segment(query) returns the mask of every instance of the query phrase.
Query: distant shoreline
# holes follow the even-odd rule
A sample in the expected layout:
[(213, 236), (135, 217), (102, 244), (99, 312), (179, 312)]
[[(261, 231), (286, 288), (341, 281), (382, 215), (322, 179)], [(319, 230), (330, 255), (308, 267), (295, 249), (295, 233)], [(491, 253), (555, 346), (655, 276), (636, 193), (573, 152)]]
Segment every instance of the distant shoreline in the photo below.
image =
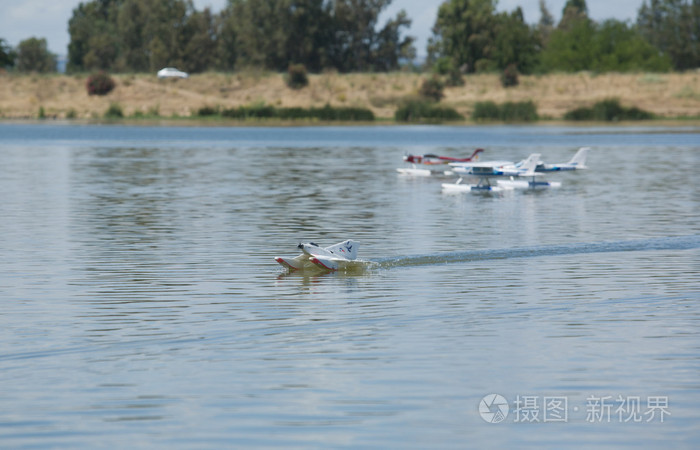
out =
[[(88, 74), (66, 75), (0, 74), (0, 121), (31, 121), (43, 115), (44, 120), (68, 120), (72, 123), (115, 123), (115, 119), (105, 120), (104, 115), (110, 105), (118, 105), (125, 117), (118, 123), (186, 125), (239, 126), (385, 125), (402, 124), (394, 121), (394, 112), (406, 97), (415, 96), (423, 80), (431, 75), (401, 72), (350, 74), (326, 73), (309, 76), (310, 85), (297, 91), (287, 88), (282, 73), (250, 72), (193, 74), (188, 80), (172, 79), (160, 80), (153, 74), (112, 74), (117, 87), (107, 96), (88, 96), (85, 86)], [(561, 120), (566, 111), (614, 97), (627, 107), (637, 107), (654, 114), (658, 118), (651, 121), (620, 123), (678, 125), (692, 125), (700, 122), (700, 72), (649, 74), (596, 74), (585, 72), (573, 74), (557, 74), (521, 76), (519, 86), (503, 89), (496, 74), (467, 75), (464, 86), (447, 87), (440, 105), (455, 108), (467, 121), (442, 122), (453, 125), (471, 125), (476, 123), (468, 119), (476, 102), (492, 101), (496, 103), (534, 101), (541, 120), (533, 124), (579, 125), (584, 123)], [(316, 108), (325, 106), (367, 108), (375, 114), (376, 122), (321, 122), (314, 120), (247, 119), (243, 120), (197, 116), (199, 108), (234, 108), (251, 105), (267, 105), (279, 108), (297, 107)]]
[(35, 125), (80, 126), (125, 126), (130, 127), (235, 128), (283, 128), (326, 127), (404, 127), (427, 126), (462, 127), (507, 126), (588, 128), (592, 127), (609, 128), (611, 133), (620, 134), (624, 128), (647, 128), (647, 130), (634, 130), (635, 133), (652, 134), (659, 132), (683, 133), (700, 134), (700, 118), (686, 119), (658, 119), (642, 121), (621, 121), (617, 122), (585, 121), (577, 122), (558, 120), (543, 120), (526, 123), (483, 122), (466, 121), (433, 123), (406, 123), (393, 121), (355, 122), (310, 121), (300, 120), (290, 121), (268, 120), (210, 120), (194, 118), (186, 118), (138, 119), (128, 118), (112, 120), (102, 119), (60, 119), (56, 118), (38, 119), (16, 119), (0, 118), (0, 125)]

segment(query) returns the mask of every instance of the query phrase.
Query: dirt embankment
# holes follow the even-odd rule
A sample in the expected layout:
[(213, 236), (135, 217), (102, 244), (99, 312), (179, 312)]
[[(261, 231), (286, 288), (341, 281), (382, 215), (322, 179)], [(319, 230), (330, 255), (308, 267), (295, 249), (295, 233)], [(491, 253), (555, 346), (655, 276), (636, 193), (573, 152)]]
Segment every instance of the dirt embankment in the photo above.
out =
[[(368, 107), (380, 118), (392, 118), (396, 107), (405, 97), (416, 94), (427, 75), (408, 73), (356, 74), (325, 73), (311, 76), (309, 86), (300, 90), (293, 90), (287, 87), (281, 74), (244, 72), (240, 73), (209, 73), (192, 75), (189, 79), (158, 80), (154, 74), (133, 74), (113, 75), (117, 86), (108, 96), (88, 96), (85, 86), (87, 75), (0, 75), (0, 119), (37, 118), (41, 108), (46, 117), (87, 119), (100, 118), (112, 103), (118, 103), (127, 117), (136, 114), (186, 117), (194, 114), (203, 106), (228, 108), (254, 104), (265, 104), (279, 107), (342, 106)], [(663, 117), (700, 117), (700, 72), (664, 74), (592, 74), (588, 73), (521, 76), (519, 86), (506, 89), (501, 86), (497, 75), (466, 75), (464, 86), (446, 88), (442, 104), (453, 107), (468, 118), (476, 102), (490, 100), (496, 102), (533, 100), (541, 117), (559, 119), (566, 111), (608, 98), (617, 98), (625, 106), (635, 106)]]

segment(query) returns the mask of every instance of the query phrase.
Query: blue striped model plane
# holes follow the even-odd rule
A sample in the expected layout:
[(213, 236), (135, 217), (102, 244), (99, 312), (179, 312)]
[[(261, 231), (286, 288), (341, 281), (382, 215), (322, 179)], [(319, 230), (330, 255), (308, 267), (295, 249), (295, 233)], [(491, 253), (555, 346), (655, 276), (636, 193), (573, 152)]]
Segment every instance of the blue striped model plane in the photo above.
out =
[[(565, 163), (549, 164), (542, 162), (539, 158), (541, 154), (533, 154), (524, 160), (517, 163), (506, 161), (490, 161), (478, 163), (453, 163), (453, 172), (459, 175), (460, 179), (455, 183), (443, 184), (443, 192), (496, 192), (514, 189), (528, 189), (560, 187), (561, 182), (540, 181), (535, 178), (546, 173), (586, 169), (586, 160), (589, 147), (583, 147), (578, 150), (571, 160)], [(462, 184), (463, 178), (467, 176), (478, 178), (476, 185)], [(496, 185), (491, 185), (491, 178), (506, 178), (498, 179)]]
[[(517, 177), (531, 177), (534, 183), (534, 178), (542, 174), (535, 171), (541, 154), (535, 153), (520, 163), (516, 164), (506, 161), (490, 161), (478, 163), (468, 163), (452, 164), (454, 168), (453, 171), (461, 177), (454, 183), (442, 183), (443, 192), (447, 193), (454, 192), (497, 192), (514, 189), (514, 187), (507, 184), (502, 185), (500, 182), (496, 185), (491, 185), (491, 179), (496, 178), (505, 177), (514, 179)], [(471, 177), (479, 179), (476, 184), (463, 184), (462, 182), (464, 177)]]

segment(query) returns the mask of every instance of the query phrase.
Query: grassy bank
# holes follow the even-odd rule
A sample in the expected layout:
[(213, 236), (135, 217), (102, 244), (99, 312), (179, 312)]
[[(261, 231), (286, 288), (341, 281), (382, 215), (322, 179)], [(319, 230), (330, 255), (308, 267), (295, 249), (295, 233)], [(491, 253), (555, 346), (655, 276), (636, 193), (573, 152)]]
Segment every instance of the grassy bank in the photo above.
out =
[[(397, 108), (402, 105), (407, 97), (415, 96), (427, 75), (410, 73), (348, 74), (329, 73), (309, 76), (309, 86), (299, 90), (287, 88), (282, 74), (243, 72), (196, 74), (185, 80), (174, 79), (160, 80), (153, 74), (115, 74), (116, 88), (106, 96), (88, 96), (85, 85), (88, 75), (26, 75), (0, 74), (0, 119), (36, 119), (42, 110), (44, 118), (93, 119), (102, 118), (111, 105), (119, 105), (125, 118), (177, 118), (196, 117), (198, 112), (204, 107), (223, 109), (266, 105), (276, 108), (323, 108), (326, 104), (338, 108), (365, 108), (370, 110), (378, 120), (393, 120)], [(445, 98), (438, 105), (453, 108), (464, 117), (469, 118), (478, 102), (534, 102), (540, 119), (562, 119), (567, 112), (576, 108), (590, 107), (596, 102), (615, 97), (626, 107), (635, 107), (650, 112), (660, 118), (700, 118), (700, 72), (679, 74), (595, 74), (587, 73), (520, 76), (520, 85), (506, 89), (502, 87), (497, 74), (465, 76), (465, 86), (445, 88)]]

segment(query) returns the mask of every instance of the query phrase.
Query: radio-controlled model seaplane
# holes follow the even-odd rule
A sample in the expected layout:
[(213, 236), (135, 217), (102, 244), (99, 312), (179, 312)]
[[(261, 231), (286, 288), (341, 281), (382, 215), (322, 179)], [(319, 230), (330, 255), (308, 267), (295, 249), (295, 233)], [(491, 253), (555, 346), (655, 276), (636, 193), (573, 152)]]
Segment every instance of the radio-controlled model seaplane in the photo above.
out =
[(301, 243), (297, 246), (303, 253), (294, 258), (288, 258), (276, 257), (275, 261), (290, 271), (318, 271), (319, 269), (323, 271), (333, 271), (342, 270), (353, 264), (357, 257), (357, 253), (359, 246), (359, 242), (347, 240), (340, 243), (324, 248), (313, 242), (305, 243)]
[[(432, 175), (434, 171), (429, 169), (421, 169), (416, 167), (417, 164), (430, 165), (445, 165), (453, 163), (466, 163), (475, 161), (478, 159), (478, 155), (485, 150), (478, 148), (470, 156), (465, 158), (457, 158), (432, 154), (416, 155), (405, 155), (403, 158), (404, 162), (412, 164), (412, 168), (396, 168), (397, 172), (404, 175), (421, 176), (428, 176)], [(449, 171), (439, 171), (441, 172), (445, 172), (449, 175)]]
[(575, 154), (569, 162), (565, 163), (547, 164), (540, 161), (534, 170), (537, 172), (548, 172), (569, 171), (585, 169), (588, 167), (585, 164), (589, 147), (581, 147)]
[[(442, 183), (443, 192), (449, 193), (456, 192), (499, 192), (516, 188), (531, 187), (557, 187), (561, 183), (536, 181), (535, 177), (543, 175), (535, 171), (541, 154), (535, 153), (517, 165), (506, 161), (494, 161), (478, 163), (467, 163), (453, 164), (453, 171), (460, 176), (456, 183)], [(475, 177), (479, 181), (475, 184), (462, 184), (463, 177)], [(491, 178), (509, 178), (509, 180), (499, 180), (495, 186), (491, 184)], [(516, 180), (516, 178), (532, 178), (531, 181)]]
[[(456, 183), (446, 183), (442, 185), (444, 192), (496, 192), (514, 189), (531, 189), (560, 187), (562, 183), (553, 181), (540, 181), (535, 178), (545, 173), (586, 169), (585, 161), (590, 147), (583, 147), (578, 150), (571, 160), (565, 163), (547, 164), (539, 160), (540, 154), (532, 154), (526, 159), (517, 163), (506, 161), (491, 161), (476, 163), (451, 163), (454, 172), (460, 176)], [(463, 178), (467, 176), (479, 178), (476, 185), (462, 184)], [(508, 178), (498, 180), (495, 186), (490, 183), (490, 178)]]

